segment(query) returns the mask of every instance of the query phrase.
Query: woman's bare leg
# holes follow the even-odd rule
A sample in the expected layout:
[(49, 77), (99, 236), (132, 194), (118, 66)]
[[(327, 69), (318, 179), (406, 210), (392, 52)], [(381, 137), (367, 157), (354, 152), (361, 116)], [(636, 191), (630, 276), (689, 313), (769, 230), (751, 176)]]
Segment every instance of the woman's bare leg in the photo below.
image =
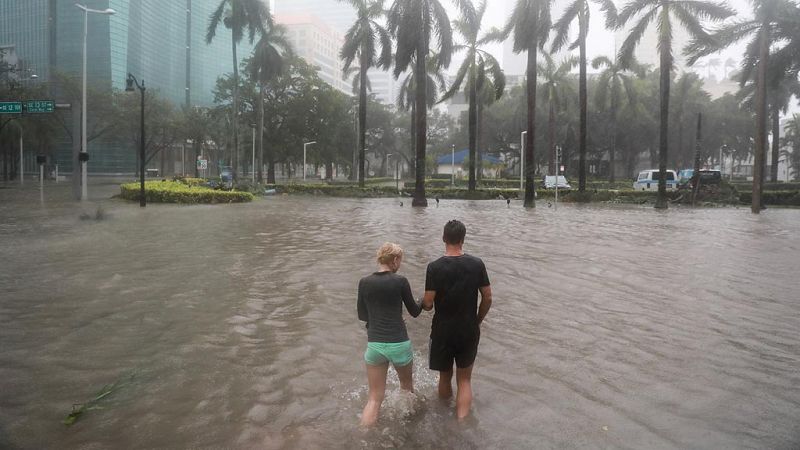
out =
[(399, 366), (394, 366), (396, 371), (397, 371), (401, 389), (412, 392), (414, 391), (413, 386), (413, 361), (405, 366), (397, 367)]
[(362, 413), (361, 426), (373, 426), (377, 420), (381, 405), (385, 394), (386, 380), (388, 368), (388, 363), (380, 365), (374, 365), (366, 364), (369, 388), (368, 401)]

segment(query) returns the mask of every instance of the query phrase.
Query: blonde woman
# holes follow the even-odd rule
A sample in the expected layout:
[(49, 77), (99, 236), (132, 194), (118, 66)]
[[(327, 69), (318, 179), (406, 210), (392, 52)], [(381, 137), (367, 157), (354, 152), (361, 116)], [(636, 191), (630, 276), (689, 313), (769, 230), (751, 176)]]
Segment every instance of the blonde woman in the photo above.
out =
[(412, 373), (413, 352), (402, 315), (403, 304), (413, 318), (421, 313), (421, 305), (415, 302), (409, 282), (405, 277), (396, 274), (402, 262), (403, 250), (399, 245), (392, 243), (384, 243), (377, 252), (378, 271), (361, 279), (358, 288), (358, 318), (366, 323), (368, 338), (367, 348), (364, 356), (367, 371), (369, 390), (368, 401), (363, 411), (361, 422), (362, 426), (370, 426), (376, 423), (385, 392), (386, 381), (389, 364), (393, 365), (398, 374), (401, 389), (413, 392)]

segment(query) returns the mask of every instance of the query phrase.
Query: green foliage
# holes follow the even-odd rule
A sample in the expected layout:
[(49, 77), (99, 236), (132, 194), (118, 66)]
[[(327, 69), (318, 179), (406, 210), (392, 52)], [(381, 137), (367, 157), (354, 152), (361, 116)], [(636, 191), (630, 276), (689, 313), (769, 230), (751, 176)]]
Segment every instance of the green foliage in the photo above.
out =
[(336, 197), (366, 198), (377, 197), (389, 197), (398, 195), (394, 186), (367, 186), (362, 188), (354, 185), (342, 185), (336, 184), (332, 185), (322, 184), (292, 184), (276, 185), (276, 188), (279, 193), (293, 194), (322, 195)]
[[(762, 198), (763, 204), (768, 205), (791, 206), (800, 206), (800, 191), (796, 190), (792, 191), (769, 191), (765, 190), (762, 194)], [(739, 195), (739, 201), (744, 204), (750, 204), (752, 200), (752, 192), (741, 192)]]
[[(147, 202), (160, 203), (203, 204), (251, 202), (254, 198), (253, 194), (247, 192), (214, 190), (206, 187), (196, 185), (192, 186), (176, 181), (146, 181), (145, 186), (145, 194)], [(121, 197), (127, 200), (139, 200), (140, 183), (121, 184)]]

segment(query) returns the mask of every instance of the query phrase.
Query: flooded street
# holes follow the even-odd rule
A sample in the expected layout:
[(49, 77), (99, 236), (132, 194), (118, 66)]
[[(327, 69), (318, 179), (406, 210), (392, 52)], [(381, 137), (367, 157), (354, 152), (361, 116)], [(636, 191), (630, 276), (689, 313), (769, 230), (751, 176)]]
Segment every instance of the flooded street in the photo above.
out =
[[(249, 204), (200, 206), (147, 205), (104, 199), (119, 191), (112, 185), (93, 188), (94, 202), (84, 207), (66, 201), (66, 187), (40, 195), (37, 188), (0, 190), (0, 448), (461, 448), (727, 448), (800, 448), (800, 210), (770, 209), (755, 217), (745, 208), (654, 211), (651, 206), (561, 205), (556, 212), (542, 201), (534, 211), (500, 201), (442, 201), (438, 208), (412, 209), (394, 199), (337, 199), (322, 197), (268, 197)], [(364, 432), (357, 426), (367, 393), (363, 356), (367, 334), (356, 316), (356, 289), (359, 278), (373, 271), (375, 249), (386, 240), (399, 243), (407, 251), (400, 273), (408, 277), (416, 296), (422, 296), (426, 264), (442, 254), (441, 227), (453, 217), (467, 224), (466, 252), (484, 258), (495, 299), (485, 323), (473, 377), (475, 396), (472, 418), (463, 424), (455, 423), (453, 406), (436, 399), (436, 374), (426, 369), (431, 312), (406, 320), (415, 352), (415, 399), (399, 395), (397, 377), (390, 371), (390, 389), (377, 428)], [(89, 402), (106, 384), (129, 380), (69, 428), (61, 423), (75, 404)]]

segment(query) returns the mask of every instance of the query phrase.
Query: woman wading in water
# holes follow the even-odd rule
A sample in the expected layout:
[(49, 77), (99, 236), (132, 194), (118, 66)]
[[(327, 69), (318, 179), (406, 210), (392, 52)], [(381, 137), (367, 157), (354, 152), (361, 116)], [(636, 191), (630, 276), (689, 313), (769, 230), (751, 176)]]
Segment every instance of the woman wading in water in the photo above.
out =
[(388, 368), (391, 362), (398, 374), (401, 389), (413, 392), (412, 372), (413, 351), (402, 316), (403, 303), (412, 317), (417, 317), (423, 309), (414, 300), (409, 282), (405, 277), (396, 274), (402, 262), (403, 250), (399, 245), (392, 243), (384, 243), (377, 252), (378, 271), (361, 279), (358, 286), (358, 319), (366, 322), (368, 341), (364, 357), (366, 364), (369, 389), (368, 401), (363, 411), (361, 422), (363, 426), (373, 425), (377, 420), (381, 404), (384, 398)]

